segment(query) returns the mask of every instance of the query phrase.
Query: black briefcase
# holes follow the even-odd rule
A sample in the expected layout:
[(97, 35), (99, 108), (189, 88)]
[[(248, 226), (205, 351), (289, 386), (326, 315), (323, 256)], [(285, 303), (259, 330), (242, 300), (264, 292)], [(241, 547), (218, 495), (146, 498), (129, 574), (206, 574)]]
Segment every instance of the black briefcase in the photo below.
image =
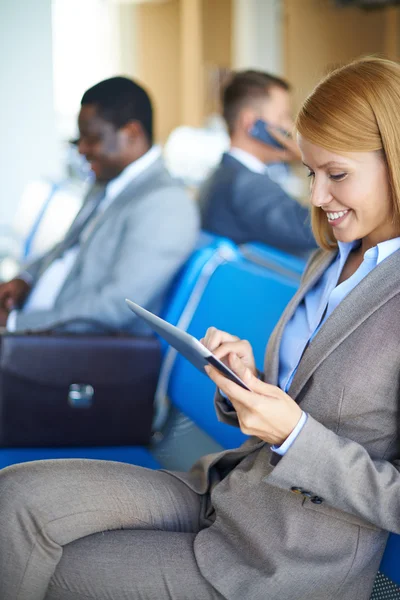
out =
[(72, 334), (52, 332), (37, 333), (3, 334), (0, 339), (0, 447), (144, 445), (150, 441), (154, 397), (161, 361), (160, 343), (153, 337), (135, 337), (126, 335)]

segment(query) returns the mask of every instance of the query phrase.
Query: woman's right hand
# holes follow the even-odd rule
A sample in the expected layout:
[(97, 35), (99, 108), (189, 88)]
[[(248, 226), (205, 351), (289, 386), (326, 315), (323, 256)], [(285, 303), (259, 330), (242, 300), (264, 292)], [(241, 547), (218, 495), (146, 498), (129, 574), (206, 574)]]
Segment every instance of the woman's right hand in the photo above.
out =
[(257, 371), (253, 351), (250, 343), (226, 332), (219, 330), (214, 327), (210, 327), (207, 331), (205, 337), (200, 340), (203, 345), (209, 350), (219, 359), (228, 364), (228, 356), (232, 353), (238, 356), (246, 367), (249, 368), (253, 375), (257, 377)]

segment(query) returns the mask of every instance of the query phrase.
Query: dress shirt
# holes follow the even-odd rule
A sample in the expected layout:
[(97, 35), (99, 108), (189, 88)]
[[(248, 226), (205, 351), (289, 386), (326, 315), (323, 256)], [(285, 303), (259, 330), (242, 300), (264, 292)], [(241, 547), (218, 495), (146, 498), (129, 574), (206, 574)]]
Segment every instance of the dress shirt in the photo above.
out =
[(292, 173), (288, 164), (283, 162), (271, 163), (266, 164), (250, 153), (239, 148), (233, 146), (227, 153), (253, 172), (261, 174), (266, 174), (276, 183), (289, 195), (298, 196), (302, 186), (301, 181), (297, 176)]
[[(105, 188), (105, 194), (93, 216), (82, 231), (79, 242), (68, 250), (59, 258), (53, 261), (40, 277), (36, 283), (24, 306), (21, 311), (46, 310), (51, 310), (66, 280), (74, 265), (80, 250), (81, 244), (87, 239), (94, 228), (98, 219), (128, 185), (160, 157), (161, 151), (160, 146), (153, 146), (148, 152), (125, 168), (117, 177), (109, 182)], [(7, 321), (7, 330), (15, 331), (18, 310), (12, 310)]]
[[(286, 326), (283, 334), (279, 352), (279, 368), (278, 385), (285, 393), (289, 389), (307, 344), (311, 341), (332, 312), (344, 298), (348, 295), (361, 280), (386, 258), (396, 251), (400, 249), (400, 237), (382, 242), (365, 252), (363, 261), (354, 274), (346, 280), (337, 285), (342, 270), (350, 253), (360, 242), (346, 243), (338, 242), (339, 251), (336, 257), (319, 280), (307, 294)], [(273, 450), (279, 454), (284, 455), (300, 432), (306, 420), (304, 411), (299, 422), (291, 434), (280, 447), (272, 446)]]
[(232, 146), (228, 152), (228, 154), (237, 160), (251, 171), (256, 173), (263, 174), (267, 172), (266, 165), (259, 159), (250, 153), (239, 148)]

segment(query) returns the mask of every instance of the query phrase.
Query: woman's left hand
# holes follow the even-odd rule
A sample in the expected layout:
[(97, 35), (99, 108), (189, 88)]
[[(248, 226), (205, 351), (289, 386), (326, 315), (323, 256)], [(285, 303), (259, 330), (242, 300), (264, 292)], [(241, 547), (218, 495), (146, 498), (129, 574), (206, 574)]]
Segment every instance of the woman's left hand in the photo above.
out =
[(281, 445), (291, 433), (301, 418), (302, 411), (296, 402), (278, 387), (263, 382), (253, 375), (236, 354), (230, 353), (228, 360), (228, 365), (246, 384), (253, 391), (248, 391), (231, 381), (214, 368), (210, 366), (206, 367), (207, 374), (213, 380), (220, 390), (224, 392), (231, 402), (236, 411), (240, 427), (243, 433), (257, 437), (272, 445)]

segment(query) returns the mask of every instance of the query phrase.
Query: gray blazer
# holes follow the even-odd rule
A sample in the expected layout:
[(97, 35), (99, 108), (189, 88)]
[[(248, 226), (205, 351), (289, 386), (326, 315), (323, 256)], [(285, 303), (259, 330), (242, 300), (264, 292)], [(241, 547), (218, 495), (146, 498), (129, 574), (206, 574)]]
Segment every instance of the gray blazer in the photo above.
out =
[[(76, 319), (97, 319), (115, 328), (122, 328), (135, 333), (149, 333), (140, 320), (126, 307), (124, 299), (129, 298), (155, 312), (160, 310), (172, 278), (191, 252), (196, 242), (199, 226), (199, 218), (196, 205), (186, 194), (180, 184), (171, 178), (160, 158), (129, 184), (102, 214), (81, 246), (77, 259), (57, 298), (53, 309), (45, 311), (19, 312), (17, 320), (17, 330), (53, 327), (55, 323)], [(99, 187), (95, 185), (88, 195), (81, 210), (63, 241), (45, 255), (27, 267), (26, 271), (33, 278), (33, 286), (47, 265), (63, 252), (63, 246), (70, 236), (79, 235), (83, 228), (82, 215), (88, 205), (99, 192)]]
[[(353, 289), (328, 318), (306, 350), (288, 392), (309, 415), (305, 426), (285, 456), (280, 458), (270, 450), (270, 446), (253, 436), (239, 449), (204, 457), (186, 474), (175, 474), (198, 492), (211, 492), (205, 499), (204, 508), (212, 526), (201, 531), (195, 541), (195, 552), (202, 574), (229, 600), (368, 600), (387, 538), (386, 529), (400, 534), (400, 249), (383, 261)], [(333, 253), (318, 251), (309, 262), (301, 287), (287, 308), (272, 335), (267, 348), (264, 375), (266, 381), (276, 385), (278, 377), (279, 346), (284, 328), (305, 295), (332, 261)], [(236, 412), (228, 410), (221, 397), (217, 395), (216, 404), (220, 420), (238, 427)]]
[(263, 174), (253, 172), (229, 154), (224, 154), (221, 163), (201, 189), (199, 201), (201, 208), (203, 229), (231, 239), (238, 244), (254, 241), (262, 242), (294, 254), (301, 254), (317, 247), (311, 229), (309, 211), (286, 193), (267, 173)]

